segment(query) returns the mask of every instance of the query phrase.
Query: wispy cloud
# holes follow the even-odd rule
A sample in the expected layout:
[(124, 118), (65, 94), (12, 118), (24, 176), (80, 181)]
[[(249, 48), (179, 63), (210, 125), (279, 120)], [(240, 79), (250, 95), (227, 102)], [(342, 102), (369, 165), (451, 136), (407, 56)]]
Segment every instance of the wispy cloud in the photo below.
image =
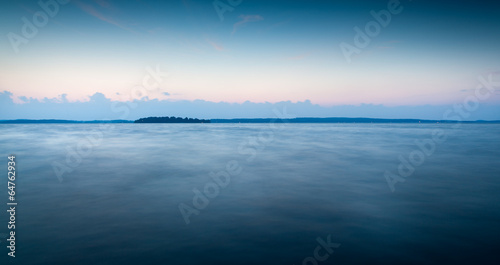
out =
[(104, 0), (95, 0), (95, 2), (99, 5), (104, 8), (111, 8), (111, 4), (108, 2)]
[(223, 46), (218, 44), (214, 42), (209, 39), (207, 39), (207, 41), (212, 47), (218, 51), (224, 51), (224, 47)]
[(295, 56), (285, 58), (288, 60), (301, 60), (311, 55), (311, 52), (307, 52), (309, 53), (302, 54)]
[[(78, 8), (90, 15), (100, 20), (118, 27), (125, 30), (132, 32), (134, 32), (133, 31), (119, 23), (110, 17), (106, 16), (95, 9), (92, 5), (84, 3), (81, 1), (73, 1)], [(111, 6), (108, 2), (101, 0), (95, 2), (99, 5), (99, 6), (107, 8), (111, 8)]]
[(238, 29), (239, 28), (244, 25), (251, 22), (255, 22), (260, 21), (265, 19), (261, 16), (259, 15), (241, 15), (239, 16), (240, 20), (241, 21), (239, 21), (233, 25), (233, 30), (232, 34), (234, 34)]

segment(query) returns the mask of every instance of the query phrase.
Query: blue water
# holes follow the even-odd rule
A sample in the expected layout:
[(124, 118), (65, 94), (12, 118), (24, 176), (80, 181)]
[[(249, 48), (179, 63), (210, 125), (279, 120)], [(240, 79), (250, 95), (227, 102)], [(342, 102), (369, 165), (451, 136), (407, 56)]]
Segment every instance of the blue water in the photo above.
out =
[[(314, 251), (320, 245), (318, 239), (339, 244), (332, 254), (319, 247), (319, 254), (326, 258), (316, 264), (500, 264), (500, 126), (475, 124), (459, 126), (435, 124), (254, 124), (118, 124), (108, 128), (95, 124), (71, 124), (67, 125), (0, 125), (0, 152), (3, 172), (7, 172), (7, 155), (15, 153), (17, 171), (16, 258), (7, 257), (6, 239), (0, 237), (0, 264), (313, 264)], [(398, 175), (399, 155), (406, 159), (418, 148), (414, 141), (430, 140), (434, 131), (445, 133), (445, 141), (434, 142), (435, 148), (404, 182), (396, 183), (392, 192), (384, 175), (387, 170)], [(214, 181), (209, 174), (226, 170), (228, 163), (233, 173), (226, 187), (217, 186), (220, 191), (200, 210), (193, 205), (194, 189), (201, 190)], [(181, 203), (199, 212), (190, 216), (188, 225), (178, 207)], [(0, 233), (7, 233), (7, 211), (1, 211)], [(3, 207), (7, 201), (6, 179), (0, 188)], [(53, 165), (60, 167), (57, 175)]]

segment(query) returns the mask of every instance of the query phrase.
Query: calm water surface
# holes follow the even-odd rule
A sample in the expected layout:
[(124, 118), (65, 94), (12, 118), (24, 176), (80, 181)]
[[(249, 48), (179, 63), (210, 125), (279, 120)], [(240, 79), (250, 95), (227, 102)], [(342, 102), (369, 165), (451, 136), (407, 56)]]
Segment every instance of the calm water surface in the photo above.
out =
[[(5, 239), (1, 238), (1, 264), (302, 264), (306, 258), (313, 257), (319, 238), (340, 244), (321, 264), (500, 264), (500, 125), (463, 125), (459, 128), (440, 124), (280, 124), (272, 127), (267, 124), (118, 124), (105, 129), (96, 124), (71, 124), (67, 125), (0, 125), (0, 152), (3, 172), (7, 172), (7, 155), (16, 154), (17, 180), (16, 259), (8, 258)], [(436, 147), (403, 183), (397, 183), (392, 193), (384, 176), (387, 170), (397, 175), (401, 155), (405, 160), (418, 148), (414, 141), (429, 139), (436, 128), (446, 133), (446, 142), (435, 143)], [(213, 181), (209, 173), (224, 170), (229, 162), (241, 168), (205, 207), (189, 217), (190, 223), (186, 223), (179, 209), (181, 203), (193, 207), (194, 188), (201, 191)], [(7, 233), (7, 213), (4, 209), (1, 213), (0, 233)], [(53, 165), (66, 166), (70, 168), (58, 178)], [(7, 187), (5, 179), (1, 187), (4, 207), (7, 200)]]

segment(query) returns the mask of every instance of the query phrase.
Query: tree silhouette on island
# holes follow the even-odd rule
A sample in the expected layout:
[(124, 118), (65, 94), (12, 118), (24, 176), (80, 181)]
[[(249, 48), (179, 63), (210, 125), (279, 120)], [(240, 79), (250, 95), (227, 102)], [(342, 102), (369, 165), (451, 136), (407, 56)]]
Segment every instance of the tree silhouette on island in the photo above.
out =
[(185, 118), (177, 117), (171, 116), (173, 117), (152, 117), (142, 118), (134, 121), (134, 123), (209, 123), (212, 121), (208, 120), (193, 118)]

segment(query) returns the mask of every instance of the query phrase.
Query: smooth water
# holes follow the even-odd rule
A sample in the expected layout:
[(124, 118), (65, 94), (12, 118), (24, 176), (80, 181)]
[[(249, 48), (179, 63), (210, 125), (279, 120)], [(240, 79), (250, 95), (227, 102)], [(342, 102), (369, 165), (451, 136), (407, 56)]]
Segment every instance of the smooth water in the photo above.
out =
[[(116, 124), (112, 127), (96, 124), (0, 125), (0, 150), (3, 172), (7, 172), (7, 155), (16, 154), (17, 172), (16, 258), (8, 257), (5, 238), (0, 238), (1, 264), (330, 264), (500, 264), (500, 125), (463, 125), (459, 128), (441, 124), (233, 124)], [(397, 183), (392, 193), (384, 175), (387, 170), (397, 175), (401, 155), (407, 161), (412, 151), (414, 163), (420, 151), (414, 141), (431, 141), (435, 129), (445, 133), (446, 140), (434, 143), (435, 148), (403, 183)], [(228, 163), (232, 173), (229, 184), (216, 193), (210, 173), (226, 170)], [(214, 196), (199, 210), (193, 205), (194, 189), (203, 192), (205, 185)], [(198, 212), (189, 216), (187, 225), (179, 208), (181, 203)], [(8, 216), (5, 210), (1, 213), (0, 233), (7, 233)], [(340, 244), (331, 254), (317, 240), (329, 241)], [(3, 207), (7, 201), (6, 178), (0, 188)], [(314, 259), (315, 249), (323, 260)]]

